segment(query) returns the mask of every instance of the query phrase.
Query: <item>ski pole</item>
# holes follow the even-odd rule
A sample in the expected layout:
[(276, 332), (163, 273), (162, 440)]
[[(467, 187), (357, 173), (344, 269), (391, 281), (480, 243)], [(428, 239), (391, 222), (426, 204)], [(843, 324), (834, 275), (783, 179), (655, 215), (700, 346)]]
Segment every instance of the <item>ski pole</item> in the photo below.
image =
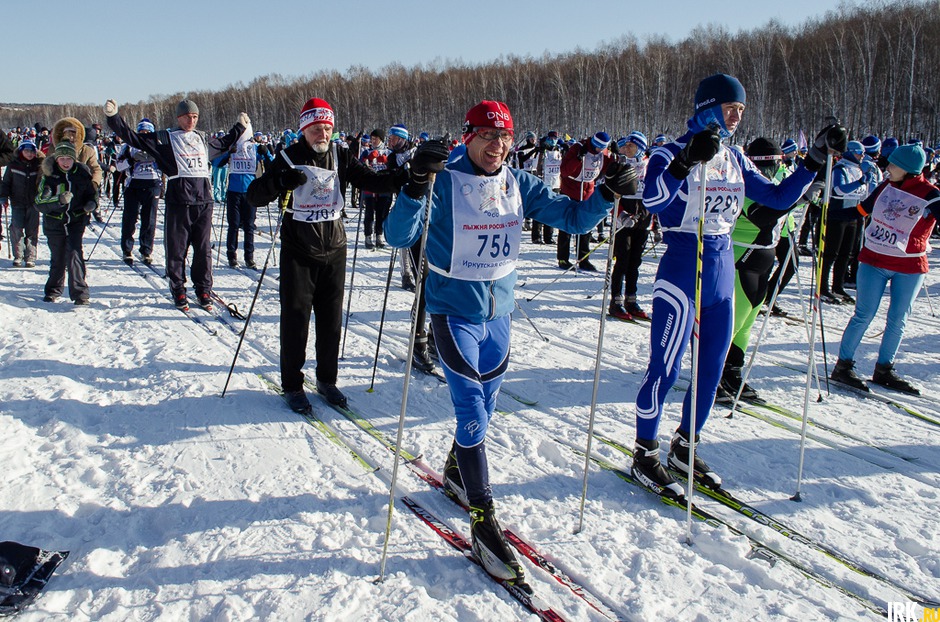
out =
[[(218, 268), (220, 261), (221, 245), (222, 231), (227, 215), (227, 203), (225, 206), (225, 210), (219, 210), (219, 222), (218, 233), (216, 237), (216, 258), (215, 267)], [(213, 202), (213, 207), (215, 206), (216, 202)], [(218, 205), (222, 205), (220, 202)]]
[[(756, 340), (752, 348), (749, 359), (744, 371), (741, 383), (737, 391), (727, 418), (731, 418), (740, 400), (741, 395), (749, 377), (767, 327), (769, 323), (770, 316), (781, 288), (782, 277), (777, 281), (770, 299), (768, 309), (766, 313)], [(790, 263), (793, 256), (794, 245), (790, 243), (785, 259), (780, 266), (785, 266)], [(800, 219), (800, 226), (805, 216), (805, 210)]]
[(602, 353), (606, 322), (608, 300), (609, 296), (615, 245), (614, 241), (619, 229), (619, 220), (617, 213), (621, 196), (615, 193), (614, 197), (610, 237), (611, 241), (608, 250), (605, 272), (605, 282), (603, 290), (599, 329), (596, 352), (595, 365), (585, 452), (585, 461), (580, 505), (578, 526), (574, 533), (579, 533), (583, 530), (584, 516), (584, 511), (587, 493), (589, 468), (591, 459), (591, 450), (594, 426), (596, 418), (597, 397), (599, 385)]
[[(241, 332), (237, 346), (222, 392), (221, 397), (224, 398), (244, 339), (247, 332), (248, 328), (263, 281), (267, 269), (271, 258), (274, 245), (272, 244), (269, 248), (255, 291), (244, 325)], [(275, 233), (279, 232), (281, 221), (279, 216), (277, 223), (277, 227)]]
[(356, 229), (353, 258), (350, 278), (349, 291), (347, 299), (347, 303), (346, 314), (343, 331), (343, 338), (340, 359), (344, 359), (345, 351), (346, 337), (348, 330), (348, 325), (350, 314), (350, 310), (354, 279), (356, 271), (356, 267), (362, 212), (360, 211)]
[(115, 212), (117, 208), (117, 204), (114, 204), (111, 209), (107, 218), (103, 224), (102, 223), (101, 229), (95, 243), (92, 248), (88, 255), (85, 259), (86, 261), (90, 260), (102, 236)]
[(815, 291), (812, 301), (809, 347), (801, 431), (800, 450), (796, 490), (791, 499), (798, 502), (802, 500), (800, 489), (804, 464), (810, 394), (813, 375), (812, 371), (815, 366), (815, 343), (816, 317), (819, 312), (822, 281), (822, 259), (824, 250), (826, 229), (832, 182), (832, 166), (833, 160), (832, 153), (827, 149), (825, 189), (819, 224), (820, 229), (819, 242), (816, 252), (816, 262), (814, 266), (815, 276)]
[[(572, 266), (568, 268), (561, 274), (548, 283), (532, 296), (526, 299), (527, 302), (531, 302), (548, 288), (575, 268), (579, 264), (576, 261)], [(578, 260), (579, 262), (587, 258), (598, 249), (610, 240), (610, 236), (598, 242), (595, 247), (589, 250), (582, 258)]]
[[(803, 286), (795, 253), (791, 256), (798, 292), (798, 296), (800, 303), (801, 317), (803, 321), (804, 330), (808, 344), (810, 337), (808, 310), (804, 312), (802, 301), (805, 300)], [(817, 369), (814, 365), (813, 370), (814, 381), (817, 391), (817, 402), (823, 402), (820, 382)], [(809, 214), (809, 209), (804, 211), (803, 219), (812, 219), (812, 214)], [(812, 257), (812, 271), (815, 275), (815, 254)], [(812, 305), (811, 294), (807, 293), (810, 308)]]
[[(386, 562), (394, 509), (395, 491), (397, 476), (401, 453), (401, 448), (413, 357), (413, 352), (416, 339), (416, 328), (415, 324), (417, 313), (413, 313), (406, 361), (403, 391), (395, 447), (395, 455), (389, 493), (388, 513), (380, 569), (379, 582), (384, 581)], [(421, 236), (419, 257), (417, 262), (419, 266), (423, 265), (426, 248), (434, 185), (436, 178), (436, 173), (432, 170), (428, 175), (428, 190), (424, 218), (424, 226)], [(417, 279), (414, 306), (418, 306), (424, 283), (422, 279)], [(394, 266), (394, 252), (391, 265)]]
[(542, 334), (533, 321), (530, 317), (519, 304), (517, 300), (515, 300), (515, 306), (529, 323), (540, 338), (545, 342), (549, 342), (549, 339)]
[[(822, 349), (823, 353), (824, 377), (827, 388), (827, 396), (831, 396), (831, 389), (829, 381), (828, 362), (827, 346), (826, 344), (824, 318), (823, 314), (822, 305), (820, 305), (819, 312), (819, 325)], [(818, 370), (815, 370), (816, 375), (818, 380)]]
[(698, 401), (701, 308), (705, 210), (706, 204), (708, 161), (700, 163), (699, 168), (700, 180), (697, 234), (694, 318), (692, 334), (692, 371), (690, 421), (689, 440), (689, 473), (686, 500), (687, 508), (686, 531), (686, 543), (692, 545), (692, 532), (691, 528), (694, 486), (694, 463), (696, 443), (696, 428)]
[(379, 332), (376, 345), (376, 349), (374, 357), (371, 382), (367, 392), (371, 393), (374, 392), (374, 385), (377, 368), (377, 362), (382, 340), (391, 280), (394, 269), (397, 248), (393, 248), (392, 250), (385, 289), (385, 294), (383, 298), (383, 304), (380, 319)]
[(937, 317), (934, 311), (928, 287), (924, 283), (923, 290), (927, 299), (930, 310), (931, 317)]
[(12, 257), (12, 249), (11, 247), (14, 242), (12, 239), (12, 234), (10, 226), (10, 211), (9, 204), (7, 203), (3, 205), (3, 208), (5, 224), (8, 240), (7, 246), (8, 250), (8, 259)]

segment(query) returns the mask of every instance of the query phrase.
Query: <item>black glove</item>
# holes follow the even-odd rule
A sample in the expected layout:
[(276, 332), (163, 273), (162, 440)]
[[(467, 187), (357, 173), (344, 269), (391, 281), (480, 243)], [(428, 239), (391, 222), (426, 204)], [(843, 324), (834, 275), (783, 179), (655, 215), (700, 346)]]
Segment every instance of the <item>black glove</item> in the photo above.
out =
[(832, 150), (840, 154), (846, 150), (847, 146), (848, 132), (844, 127), (837, 123), (832, 123), (818, 133), (813, 144), (809, 149), (804, 164), (807, 169), (813, 172), (818, 172), (826, 163), (828, 150)]
[(430, 140), (419, 146), (410, 160), (410, 178), (403, 190), (410, 198), (419, 199), (427, 193), (429, 181), (429, 173), (437, 173), (443, 169), (449, 155), (448, 146), (441, 140)]
[(429, 140), (418, 147), (415, 152), (410, 161), (411, 177), (425, 175), (430, 172), (436, 173), (442, 171), (449, 156), (449, 149), (441, 140)]
[(303, 171), (291, 167), (282, 170), (278, 176), (278, 185), (284, 190), (291, 191), (304, 184), (307, 182), (307, 176)]
[(710, 127), (693, 135), (686, 146), (676, 155), (667, 170), (677, 179), (685, 179), (694, 165), (710, 161), (718, 152), (720, 148), (720, 137), (716, 129)]
[(609, 201), (614, 201), (614, 195), (632, 195), (636, 193), (637, 189), (637, 173), (633, 166), (629, 164), (622, 164), (615, 162), (611, 162), (608, 166), (605, 177), (604, 184), (600, 186), (600, 191), (605, 199)]

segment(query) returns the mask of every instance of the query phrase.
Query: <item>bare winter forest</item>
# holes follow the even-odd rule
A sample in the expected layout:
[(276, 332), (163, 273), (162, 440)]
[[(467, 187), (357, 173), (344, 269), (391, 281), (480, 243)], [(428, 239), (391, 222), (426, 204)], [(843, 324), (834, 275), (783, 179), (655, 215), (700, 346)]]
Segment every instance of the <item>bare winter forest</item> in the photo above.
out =
[[(415, 130), (456, 133), (468, 107), (484, 98), (508, 102), (518, 129), (544, 132), (552, 128), (578, 136), (604, 129), (617, 136), (637, 128), (650, 134), (683, 132), (695, 87), (700, 79), (719, 70), (739, 77), (748, 91), (748, 111), (738, 132), (738, 141), (761, 135), (783, 138), (803, 129), (809, 135), (831, 115), (839, 118), (855, 136), (874, 134), (921, 138), (932, 145), (940, 138), (940, 6), (937, 2), (876, 0), (861, 7), (845, 7), (790, 29), (773, 21), (756, 30), (731, 33), (719, 26), (704, 26), (677, 43), (660, 34), (640, 40), (630, 35), (591, 51), (578, 51), (536, 58), (508, 56), (479, 66), (437, 58), (415, 68), (392, 64), (376, 71), (354, 66), (344, 72), (318, 71), (312, 55), (310, 75), (298, 78), (271, 74), (219, 90), (156, 95), (137, 103), (121, 102), (122, 112), (129, 120), (147, 116), (159, 127), (171, 126), (175, 102), (187, 96), (199, 103), (202, 129), (228, 128), (240, 110), (248, 111), (256, 128), (272, 131), (295, 126), (302, 103), (314, 95), (328, 100), (337, 112), (337, 128), (354, 132), (401, 122)], [(67, 114), (89, 123), (105, 121), (100, 102), (84, 105), (0, 106), (0, 127), (52, 122)]]

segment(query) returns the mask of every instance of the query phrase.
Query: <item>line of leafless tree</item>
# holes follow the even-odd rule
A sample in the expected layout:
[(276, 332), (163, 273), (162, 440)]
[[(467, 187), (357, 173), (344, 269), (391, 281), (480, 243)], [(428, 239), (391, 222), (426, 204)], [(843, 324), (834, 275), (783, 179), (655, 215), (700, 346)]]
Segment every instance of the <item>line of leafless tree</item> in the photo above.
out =
[[(738, 134), (739, 141), (762, 134), (780, 139), (804, 130), (808, 137), (831, 116), (838, 117), (857, 138), (871, 133), (903, 139), (918, 137), (932, 145), (940, 136), (940, 9), (936, 0), (873, 0), (862, 6), (846, 6), (790, 29), (773, 20), (761, 28), (732, 34), (721, 26), (701, 27), (676, 44), (661, 36), (644, 39), (628, 35), (593, 52), (580, 51), (538, 58), (509, 56), (479, 66), (440, 60), (409, 68), (394, 63), (374, 72), (358, 65), (344, 72), (323, 71), (298, 79), (272, 74), (220, 90), (161, 95), (133, 104), (122, 103), (121, 112), (131, 121), (147, 116), (160, 127), (173, 126), (174, 103), (187, 96), (200, 105), (202, 129), (226, 129), (242, 109), (250, 114), (256, 128), (273, 131), (296, 126), (300, 107), (312, 95), (327, 99), (336, 111), (338, 129), (355, 132), (402, 122), (414, 131), (458, 134), (466, 110), (481, 99), (505, 100), (512, 111), (517, 129), (545, 132), (553, 128), (579, 137), (603, 129), (616, 136), (638, 129), (649, 134), (683, 132), (698, 80), (718, 71), (738, 76), (748, 91), (747, 112)], [(0, 109), (0, 128), (39, 122), (46, 125), (67, 114), (89, 123), (105, 121), (100, 105), (48, 105)]]

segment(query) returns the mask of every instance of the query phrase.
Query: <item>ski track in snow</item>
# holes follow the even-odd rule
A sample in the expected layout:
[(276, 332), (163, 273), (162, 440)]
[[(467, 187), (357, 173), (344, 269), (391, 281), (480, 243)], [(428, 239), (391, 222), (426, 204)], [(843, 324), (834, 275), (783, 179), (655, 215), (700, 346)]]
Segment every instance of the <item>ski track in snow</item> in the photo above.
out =
[[(78, 310), (65, 297), (55, 304), (40, 302), (49, 259), (43, 239), (35, 270), (11, 269), (9, 259), (0, 259), (0, 366), (0, 456), (7, 472), (2, 485), (4, 538), (50, 549), (71, 550), (71, 555), (21, 620), (533, 620), (533, 616), (396, 503), (385, 581), (378, 584), (393, 455), (316, 399), (315, 411), (381, 471), (369, 475), (268, 390), (257, 374), (277, 375), (278, 312), (274, 256), (226, 397), (220, 396), (242, 322), (192, 310), (199, 324), (172, 308), (162, 279), (142, 276), (121, 262), (117, 212), (87, 266), (92, 305)], [(515, 315), (512, 358), (506, 386), (540, 403), (529, 407), (502, 395), (499, 404), (514, 414), (494, 417), (488, 437), (491, 478), (502, 521), (628, 620), (878, 620), (858, 603), (784, 565), (750, 559), (746, 538), (694, 522), (692, 547), (685, 544), (685, 514), (593, 467), (589, 470), (584, 530), (576, 535), (585, 459), (552, 440), (554, 436), (585, 445), (602, 299), (598, 276), (569, 273), (529, 299), (558, 275), (552, 247), (531, 244), (524, 235), (517, 300), (549, 342), (542, 342), (521, 314)], [(868, 567), (932, 598), (940, 597), (937, 519), (940, 495), (927, 481), (940, 480), (939, 428), (902, 414), (891, 406), (835, 391), (818, 405), (813, 391), (809, 417), (914, 458), (891, 469), (808, 440), (800, 503), (793, 503), (800, 437), (755, 419), (716, 407), (699, 449), (734, 492), (761, 510)], [(340, 382), (352, 405), (392, 439), (398, 424), (412, 295), (400, 289), (396, 261), (374, 391), (369, 388), (390, 253), (360, 248)], [(646, 326), (607, 321), (596, 417), (596, 430), (632, 446), (634, 397), (645, 368), (649, 332)], [(805, 377), (773, 362), (806, 367), (804, 330), (772, 318), (750, 381), (766, 398), (801, 414)], [(412, 377), (403, 446), (440, 469), (450, 444), (454, 419), (447, 389), (433, 378)], [(759, 540), (786, 552), (822, 575), (883, 607), (901, 595), (698, 495), (697, 502)], [(926, 400), (902, 399), (933, 417), (940, 413), (935, 320), (924, 295), (915, 302), (897, 369), (924, 390)], [(531, 564), (527, 572), (540, 597), (571, 621), (606, 619)], [(466, 536), (467, 516), (402, 468), (398, 492), (408, 494)], [(247, 315), (258, 273), (215, 268), (215, 291)], [(830, 366), (851, 307), (823, 307)], [(678, 420), (682, 394), (671, 392), (659, 436), (666, 444)], [(648, 309), (656, 262), (651, 254), (641, 273), (639, 302)], [(857, 353), (860, 373), (869, 375), (879, 339), (866, 337)], [(779, 299), (793, 313), (799, 304), (795, 280)], [(625, 457), (595, 441), (592, 448), (616, 464), (627, 465)], [(271, 237), (258, 235), (256, 259), (263, 262)], [(357, 212), (349, 210), (350, 267)], [(162, 230), (158, 230), (154, 265), (162, 266)], [(868, 333), (883, 329), (886, 301)], [(809, 428), (847, 448), (853, 441)], [(96, 226), (85, 235), (86, 255), (100, 230)], [(931, 272), (926, 283), (934, 295), (940, 280)], [(810, 262), (804, 260), (800, 275), (808, 283)], [(267, 229), (267, 214), (260, 210), (258, 228)]]

